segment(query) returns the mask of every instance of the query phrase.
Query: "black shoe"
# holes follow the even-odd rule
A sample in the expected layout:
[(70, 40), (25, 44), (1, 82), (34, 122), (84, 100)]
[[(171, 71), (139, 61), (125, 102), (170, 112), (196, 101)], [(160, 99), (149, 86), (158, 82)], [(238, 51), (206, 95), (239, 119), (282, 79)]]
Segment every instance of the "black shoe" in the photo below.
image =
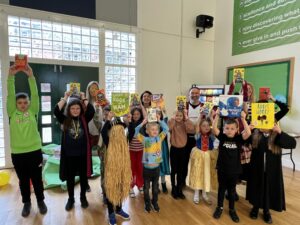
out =
[(145, 211), (149, 213), (151, 212), (151, 205), (148, 203), (146, 203), (145, 206)]
[(160, 209), (157, 203), (152, 203), (153, 208), (155, 212), (159, 212), (160, 210)]
[(89, 184), (87, 182), (86, 192), (91, 192), (91, 188)]
[(23, 217), (27, 217), (30, 213), (31, 207), (31, 202), (27, 202), (26, 204), (25, 202), (22, 210), (22, 215)]
[(219, 219), (221, 217), (223, 210), (224, 209), (220, 207), (216, 207), (215, 211), (213, 215), (213, 216), (215, 219)]
[(266, 223), (271, 224), (272, 224), (273, 220), (272, 222), (272, 218), (270, 212), (264, 212), (263, 214), (263, 218)]
[(179, 197), (177, 198), (184, 199), (186, 198), (182, 191), (180, 191), (177, 196)]
[(66, 212), (67, 211), (70, 211), (74, 206), (74, 201), (75, 203), (74, 199), (71, 199), (69, 198), (65, 207)]
[(81, 197), (80, 199), (81, 203), (81, 207), (83, 208), (87, 208), (89, 205), (88, 201), (87, 201), (86, 197)]
[(238, 192), (235, 192), (235, 196), (234, 197), (235, 201), (239, 201), (239, 197), (237, 193)]
[(238, 223), (240, 221), (238, 216), (235, 210), (233, 209), (234, 210), (230, 209), (229, 212), (229, 214), (233, 222)]
[(250, 213), (250, 218), (253, 219), (257, 219), (258, 217), (258, 215), (259, 209), (255, 207), (253, 207)]
[(39, 210), (40, 214), (44, 215), (45, 214), (47, 213), (47, 207), (44, 201), (40, 201), (37, 203)]
[(168, 194), (168, 190), (166, 184), (167, 183), (161, 183), (162, 187), (162, 190), (164, 194)]
[(177, 190), (175, 187), (173, 187), (171, 193), (171, 194), (174, 199), (178, 199), (178, 195)]

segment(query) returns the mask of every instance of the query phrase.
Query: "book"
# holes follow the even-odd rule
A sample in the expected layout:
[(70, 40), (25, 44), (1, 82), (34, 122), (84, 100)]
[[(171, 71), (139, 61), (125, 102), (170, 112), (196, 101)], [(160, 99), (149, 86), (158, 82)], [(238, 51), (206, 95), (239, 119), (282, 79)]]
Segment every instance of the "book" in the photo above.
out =
[(142, 104), (140, 102), (140, 98), (139, 94), (135, 93), (131, 93), (130, 96), (130, 107), (138, 107)]
[(102, 107), (106, 106), (108, 103), (108, 102), (106, 98), (104, 89), (101, 89), (97, 91), (96, 98), (96, 102)]
[(26, 66), (28, 62), (28, 58), (27, 55), (20, 54), (16, 54), (15, 57), (15, 65), (17, 69), (25, 69)]
[(206, 116), (210, 114), (209, 113), (213, 107), (215, 105), (211, 102), (205, 102), (203, 106), (203, 112)]
[(70, 83), (69, 89), (70, 95), (71, 96), (80, 96), (80, 83)]
[(156, 108), (148, 108), (147, 111), (147, 119), (149, 123), (153, 122), (157, 122), (157, 112)]
[(252, 113), (251, 118), (251, 122), (254, 126), (255, 128), (262, 129), (271, 129), (274, 127), (275, 119), (275, 104), (273, 103), (252, 103), (251, 106), (251, 111)]
[(245, 69), (243, 68), (235, 68), (233, 71), (233, 80), (234, 80), (239, 83), (242, 83), (244, 79), (245, 73)]
[(226, 117), (234, 118), (238, 118), (241, 116), (241, 112), (243, 109), (243, 96), (241, 95), (220, 95), (219, 98), (219, 104), (220, 112), (221, 116)]
[(186, 106), (187, 98), (186, 96), (177, 96), (176, 98), (176, 102), (177, 110), (182, 111), (184, 110)]
[(151, 103), (151, 107), (154, 108), (158, 108), (162, 110), (165, 108), (165, 103), (163, 98), (163, 94), (153, 94), (152, 96)]
[(270, 93), (270, 88), (268, 87), (260, 87), (259, 90), (259, 100), (263, 100), (264, 101), (268, 100), (268, 96)]
[(129, 93), (112, 93), (112, 100), (111, 104), (112, 108), (112, 112), (114, 112), (115, 116), (120, 117), (121, 117), (129, 113)]

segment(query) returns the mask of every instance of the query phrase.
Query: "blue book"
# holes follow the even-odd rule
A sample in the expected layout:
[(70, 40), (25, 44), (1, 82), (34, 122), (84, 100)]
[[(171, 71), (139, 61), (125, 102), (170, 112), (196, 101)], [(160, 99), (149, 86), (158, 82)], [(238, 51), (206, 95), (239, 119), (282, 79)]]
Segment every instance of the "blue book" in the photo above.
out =
[(241, 116), (241, 112), (243, 109), (243, 96), (241, 95), (220, 95), (219, 99), (219, 103), (220, 113), (222, 117), (236, 118), (240, 118)]

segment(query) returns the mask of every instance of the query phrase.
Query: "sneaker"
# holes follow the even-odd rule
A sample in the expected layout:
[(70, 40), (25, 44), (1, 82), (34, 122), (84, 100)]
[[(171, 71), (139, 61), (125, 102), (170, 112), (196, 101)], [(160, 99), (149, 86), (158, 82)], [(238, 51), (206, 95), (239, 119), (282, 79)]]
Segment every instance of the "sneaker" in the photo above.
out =
[(160, 210), (160, 208), (157, 203), (152, 203), (154, 211), (157, 212), (161, 211)]
[(144, 192), (143, 187), (140, 187), (139, 190), (139, 191), (142, 195)]
[(81, 203), (81, 207), (84, 208), (88, 208), (89, 204), (86, 198), (87, 197), (83, 197), (81, 198), (80, 199)]
[(111, 213), (109, 216), (109, 225), (117, 225), (117, 223), (116, 218), (114, 213)]
[(145, 212), (146, 212), (150, 213), (151, 211), (151, 205), (149, 204), (145, 204)]
[(215, 211), (213, 215), (213, 216), (215, 219), (219, 219), (221, 217), (223, 210), (223, 208), (218, 206), (219, 207), (216, 207)]
[(121, 210), (116, 212), (116, 215), (123, 218), (123, 219), (127, 220), (131, 219), (130, 218), (129, 214), (128, 214), (121, 209)]
[(238, 223), (240, 221), (238, 216), (235, 210), (234, 209), (230, 209), (229, 212), (229, 214), (233, 222)]
[(167, 183), (161, 183), (162, 187), (162, 191), (164, 194), (168, 194), (168, 190), (166, 184)]
[(273, 220), (272, 222), (272, 218), (270, 212), (264, 212), (263, 214), (263, 218), (265, 222), (265, 223), (272, 224)]
[(91, 188), (89, 184), (87, 182), (86, 192), (91, 192)]
[(199, 204), (200, 200), (199, 195), (199, 190), (195, 190), (193, 201), (195, 204)]
[(40, 214), (44, 215), (45, 214), (47, 213), (47, 207), (44, 201), (40, 201), (37, 203), (39, 210)]
[(253, 207), (250, 213), (250, 218), (253, 219), (257, 219), (258, 217), (258, 210), (259, 212), (258, 208)]
[(178, 199), (178, 196), (176, 188), (173, 187), (171, 193), (171, 194), (174, 199)]
[(135, 198), (136, 196), (135, 197), (135, 193), (132, 187), (130, 190), (129, 196), (130, 195), (131, 198)]
[(71, 199), (69, 198), (65, 207), (66, 212), (67, 211), (70, 211), (74, 206), (74, 201), (75, 203), (74, 199)]
[(22, 217), (28, 217), (30, 213), (31, 207), (31, 202), (27, 202), (26, 204), (25, 202), (22, 210)]

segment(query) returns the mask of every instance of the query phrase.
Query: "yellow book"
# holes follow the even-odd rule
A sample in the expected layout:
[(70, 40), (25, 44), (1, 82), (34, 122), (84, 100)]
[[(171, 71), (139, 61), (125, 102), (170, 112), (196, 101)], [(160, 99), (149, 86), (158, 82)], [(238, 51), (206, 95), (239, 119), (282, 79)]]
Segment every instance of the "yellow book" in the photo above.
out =
[(176, 105), (178, 110), (184, 110), (186, 105), (187, 99), (187, 97), (185, 96), (177, 96), (176, 99)]
[(140, 106), (140, 98), (139, 94), (135, 93), (131, 93), (130, 96), (130, 107), (136, 107)]
[(275, 113), (275, 107), (274, 103), (252, 103), (251, 106), (252, 116), (251, 114), (252, 120), (253, 121), (251, 121), (255, 128), (262, 129), (271, 129), (274, 127), (275, 119), (274, 117)]
[(125, 115), (129, 113), (129, 93), (112, 93), (112, 102), (111, 104), (112, 108), (112, 112), (114, 112), (115, 116), (120, 117)]
[(165, 107), (165, 102), (163, 98), (163, 94), (154, 94), (152, 95), (151, 106), (153, 108), (160, 108), (158, 109), (163, 110)]
[(70, 83), (70, 91), (69, 89), (71, 96), (77, 95), (80, 95), (80, 83)]
[(242, 83), (244, 79), (245, 73), (245, 69), (243, 68), (235, 68), (233, 71), (233, 81), (234, 79), (237, 83), (238, 82)]

